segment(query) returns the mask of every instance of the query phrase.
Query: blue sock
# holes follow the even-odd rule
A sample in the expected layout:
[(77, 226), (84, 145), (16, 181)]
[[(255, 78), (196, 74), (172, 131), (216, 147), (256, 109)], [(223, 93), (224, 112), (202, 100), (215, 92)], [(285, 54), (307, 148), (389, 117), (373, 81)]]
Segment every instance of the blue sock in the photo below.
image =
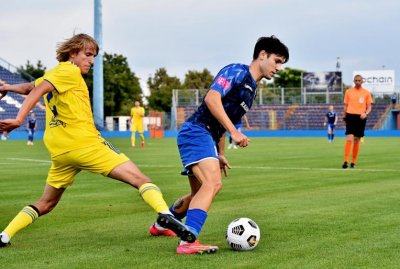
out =
[(189, 209), (187, 212), (186, 225), (190, 227), (193, 232), (195, 232), (196, 237), (197, 237), (201, 230), (205, 222), (208, 215), (207, 214), (204, 210), (195, 208), (197, 209)]
[(175, 204), (171, 205), (169, 209), (172, 214), (178, 219), (181, 220), (186, 217), (187, 213), (187, 211), (185, 211), (181, 213), (177, 213), (174, 209), (174, 205)]

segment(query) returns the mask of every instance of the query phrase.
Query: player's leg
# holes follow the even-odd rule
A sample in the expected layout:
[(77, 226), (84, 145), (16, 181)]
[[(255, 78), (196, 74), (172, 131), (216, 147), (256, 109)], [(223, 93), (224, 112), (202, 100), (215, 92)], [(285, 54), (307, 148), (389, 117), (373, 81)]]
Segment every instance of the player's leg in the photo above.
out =
[(354, 137), (353, 147), (352, 154), (352, 160), (350, 166), (351, 168), (355, 168), (355, 165), (357, 161), (360, 145), (361, 142), (359, 137)]
[(73, 183), (74, 176), (81, 170), (69, 165), (69, 157), (70, 153), (66, 153), (52, 158), (52, 164), (49, 170), (43, 195), (41, 197), (37, 203), (24, 207), (20, 213), (13, 219), (4, 231), (5, 235), (2, 235), (1, 241), (5, 242), (5, 238), (9, 240), (12, 237), (19, 231), (25, 228), (35, 221), (38, 217), (49, 213), (58, 203), (66, 188)]
[(108, 175), (108, 177), (119, 180), (132, 186), (139, 189), (140, 194), (147, 204), (148, 203), (157, 213), (169, 212), (168, 206), (166, 204), (159, 189), (156, 185), (152, 183), (151, 179), (142, 173), (136, 165), (132, 161), (128, 160), (127, 161), (114, 167)]
[[(190, 181), (193, 195), (187, 211), (186, 221), (185, 224), (195, 233), (196, 237), (199, 235), (206, 220), (208, 215), (208, 211), (215, 197), (222, 188), (222, 179), (218, 160), (212, 158), (208, 158), (192, 166), (192, 171), (195, 176)], [(218, 246), (213, 246), (203, 245), (198, 242), (192, 244), (182, 241), (177, 249), (177, 253), (182, 254), (209, 253), (213, 253), (218, 250)]]
[(356, 118), (357, 120), (357, 115), (349, 114), (347, 114), (346, 117), (345, 121), (346, 125), (346, 130), (345, 135), (346, 133), (346, 139), (344, 149), (344, 162), (342, 166), (345, 170), (348, 166), (349, 157), (354, 139), (354, 134), (356, 133), (355, 122)]
[(357, 116), (357, 120), (355, 123), (354, 138), (352, 154), (352, 161), (350, 166), (351, 168), (355, 168), (355, 164), (356, 164), (360, 148), (360, 146), (362, 142), (361, 138), (365, 137), (364, 136), (365, 129), (366, 123), (366, 119), (361, 119), (358, 117)]
[[(192, 170), (195, 177), (190, 178), (192, 179), (195, 178), (201, 183), (198, 186), (197, 181), (190, 180), (192, 191), (194, 188), (198, 188), (191, 200), (189, 207), (189, 211), (192, 208), (200, 208), (207, 212), (212, 202), (222, 187), (222, 178), (220, 170), (219, 161), (212, 158), (208, 158), (192, 166)], [(200, 188), (197, 187), (200, 186)]]
[(330, 142), (332, 142), (332, 140), (331, 136), (332, 132), (330, 124), (328, 124), (327, 133), (329, 143)]
[[(176, 200), (169, 208), (170, 211), (175, 217), (176, 218), (181, 221), (182, 219), (186, 217), (187, 211), (192, 197), (192, 193), (188, 193), (181, 197)], [(156, 222), (155, 222), (150, 226), (149, 230), (150, 234), (154, 236), (176, 236), (176, 234), (172, 231), (161, 226)]]
[(344, 169), (348, 168), (348, 164), (350, 153), (351, 151), (354, 138), (355, 137), (351, 134), (348, 134), (346, 138), (346, 140), (344, 150), (344, 162), (342, 166)]
[(11, 239), (16, 233), (25, 228), (31, 224), (39, 218), (39, 217), (48, 213), (56, 206), (61, 198), (63, 193), (65, 189), (58, 189), (46, 184), (44, 192), (42, 196), (37, 203), (33, 205), (29, 205), (24, 207), (9, 224), (0, 235), (0, 248), (8, 245)]
[[(186, 217), (188, 208), (192, 198), (193, 193), (188, 193), (186, 194), (175, 201), (170, 207), (171, 214), (172, 213), (173, 213), (175, 217), (181, 220), (182, 219)], [(192, 179), (196, 177), (193, 176), (189, 176), (189, 180), (191, 181), (195, 181)]]
[(145, 141), (144, 135), (144, 131), (143, 124), (141, 124), (137, 126), (137, 130), (139, 134), (141, 141), (141, 146), (143, 149)]
[(32, 134), (31, 129), (29, 129), (27, 130), (28, 134), (27, 145), (31, 145), (32, 142), (31, 137), (32, 139)]
[(34, 136), (35, 130), (33, 129), (31, 129), (31, 145), (34, 145), (33, 140), (34, 142)]
[[(222, 179), (219, 165), (219, 161), (214, 159), (209, 158), (202, 161), (192, 166), (192, 170), (197, 180), (191, 180), (190, 183), (193, 193), (195, 189), (195, 191), (188, 208), (186, 219), (186, 225), (194, 229), (197, 234), (199, 234), (205, 221), (207, 217), (207, 213), (215, 197), (222, 188)], [(200, 184), (196, 181), (198, 180)]]
[(131, 147), (135, 147), (135, 137), (137, 129), (135, 123), (133, 123), (131, 129), (132, 134), (131, 135)]
[(143, 148), (145, 143), (144, 136), (143, 132), (139, 132), (139, 135), (141, 139), (141, 147)]
[[(124, 154), (119, 153), (110, 143), (106, 142), (105, 143), (87, 150), (83, 156), (85, 161), (80, 168), (101, 174), (128, 184), (138, 189), (141, 196), (145, 202), (159, 214), (158, 222), (165, 228), (168, 228), (172, 230), (182, 238), (191, 238), (190, 241), (195, 240), (195, 237), (188, 228), (171, 214), (160, 190), (156, 185), (152, 183), (151, 179), (142, 173), (137, 166), (124, 155)], [(159, 218), (163, 219), (161, 224)]]
[[(181, 197), (176, 200), (169, 208), (170, 212), (179, 220), (181, 220), (186, 217), (187, 211), (188, 210), (191, 199), (194, 194), (199, 188), (199, 186), (196, 191), (193, 192), (193, 186), (192, 188), (192, 192), (188, 193)], [(170, 230), (162, 227), (156, 222), (155, 222), (150, 226), (149, 230), (150, 234), (154, 236), (175, 236), (177, 235)], [(189, 182), (193, 179), (194, 181), (199, 182), (197, 180), (189, 169), (184, 169), (181, 173), (181, 175), (186, 176), (188, 176)]]

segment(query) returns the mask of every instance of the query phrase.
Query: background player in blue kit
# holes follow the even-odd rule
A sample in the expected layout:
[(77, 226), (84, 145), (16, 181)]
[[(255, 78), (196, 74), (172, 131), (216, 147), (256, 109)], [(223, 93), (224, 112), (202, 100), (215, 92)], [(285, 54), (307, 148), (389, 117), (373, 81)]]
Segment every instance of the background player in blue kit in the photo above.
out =
[(34, 139), (34, 134), (37, 129), (37, 120), (36, 120), (34, 112), (31, 112), (30, 115), (29, 120), (28, 118), (26, 129), (28, 132), (28, 138), (27, 145), (34, 145), (33, 141)]
[[(244, 120), (246, 124), (246, 128), (250, 128), (249, 123), (246, 115), (244, 115), (238, 122), (234, 124), (235, 128), (240, 132), (242, 131), (243, 121)], [(237, 149), (237, 147), (233, 141), (231, 136), (229, 136), (229, 142), (228, 149)]]
[[(246, 147), (250, 144), (247, 136), (238, 131), (233, 124), (238, 122), (252, 106), (254, 100), (257, 94), (257, 82), (264, 78), (270, 79), (280, 70), (282, 65), (288, 61), (289, 55), (288, 48), (274, 36), (269, 37), (262, 37), (257, 40), (254, 50), (253, 59), (250, 65), (238, 64), (231, 64), (223, 68), (216, 76), (197, 111), (182, 125), (178, 133), (177, 142), (182, 162), (185, 169), (182, 173), (188, 176), (191, 192), (180, 198), (170, 207), (170, 211), (179, 219), (186, 217), (186, 225), (197, 237), (205, 222), (212, 202), (222, 187), (222, 172), (227, 175), (226, 169), (231, 168), (224, 154), (225, 140), (225, 133), (228, 132), (231, 136), (234, 143), (240, 147)], [(178, 254), (213, 253), (217, 251), (217, 246), (202, 245), (199, 241), (192, 243), (181, 241), (176, 250)], [(151, 226), (150, 231), (154, 236), (159, 228), (156, 224)]]
[(334, 133), (335, 127), (337, 123), (338, 119), (336, 112), (335, 113), (334, 108), (331, 104), (329, 107), (329, 111), (326, 114), (324, 120), (324, 126), (327, 126), (327, 131), (328, 140), (331, 144), (333, 141), (334, 137)]

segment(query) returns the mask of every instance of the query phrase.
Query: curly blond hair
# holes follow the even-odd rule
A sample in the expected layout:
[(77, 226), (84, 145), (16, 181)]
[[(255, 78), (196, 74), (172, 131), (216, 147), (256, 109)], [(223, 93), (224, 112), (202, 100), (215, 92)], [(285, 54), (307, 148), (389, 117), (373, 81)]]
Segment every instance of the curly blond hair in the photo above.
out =
[(57, 56), (56, 57), (59, 62), (69, 61), (68, 60), (71, 54), (76, 53), (85, 48), (90, 47), (94, 48), (96, 51), (96, 55), (97, 55), (99, 51), (99, 47), (95, 39), (92, 37), (86, 34), (80, 33), (82, 34), (77, 34), (63, 42), (58, 44), (57, 52)]

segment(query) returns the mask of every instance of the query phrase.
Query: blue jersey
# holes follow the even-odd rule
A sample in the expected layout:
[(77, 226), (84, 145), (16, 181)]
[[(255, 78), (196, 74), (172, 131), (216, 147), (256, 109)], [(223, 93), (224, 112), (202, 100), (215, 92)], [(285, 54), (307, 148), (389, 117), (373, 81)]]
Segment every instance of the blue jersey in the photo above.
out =
[(30, 129), (34, 129), (36, 124), (36, 118), (29, 118), (28, 121), (28, 128)]
[[(249, 71), (249, 66), (241, 64), (232, 64), (225, 67), (219, 72), (210, 86), (210, 90), (216, 90), (221, 94), (222, 102), (225, 111), (232, 123), (238, 123), (245, 114), (251, 107), (256, 96), (257, 92), (257, 86), (256, 82)], [(203, 101), (195, 113), (186, 120), (194, 125), (198, 125), (206, 129), (217, 143), (226, 130), (210, 112), (203, 98)]]
[(336, 112), (330, 112), (330, 111), (326, 113), (326, 116), (328, 120), (328, 124), (334, 124), (335, 122), (336, 116)]

